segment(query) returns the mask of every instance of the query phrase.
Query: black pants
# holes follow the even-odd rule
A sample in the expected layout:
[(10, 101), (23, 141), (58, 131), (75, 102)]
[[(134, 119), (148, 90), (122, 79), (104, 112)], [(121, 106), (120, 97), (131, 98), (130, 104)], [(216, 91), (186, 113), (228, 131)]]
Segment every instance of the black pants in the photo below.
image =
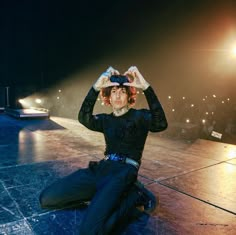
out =
[(101, 160), (98, 164), (90, 164), (89, 168), (81, 169), (55, 182), (43, 191), (40, 196), (40, 203), (43, 208), (54, 208), (73, 207), (84, 201), (90, 201), (90, 204), (87, 209), (79, 228), (79, 234), (82, 235), (109, 234), (116, 225), (134, 208), (139, 196), (137, 188), (134, 185), (137, 179), (138, 170), (134, 166), (127, 164), (118, 162)]

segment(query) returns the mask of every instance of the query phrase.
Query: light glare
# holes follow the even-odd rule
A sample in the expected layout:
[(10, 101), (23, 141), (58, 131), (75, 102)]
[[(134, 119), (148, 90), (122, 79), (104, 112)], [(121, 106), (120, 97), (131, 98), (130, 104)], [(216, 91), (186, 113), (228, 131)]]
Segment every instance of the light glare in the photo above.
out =
[(186, 119), (186, 123), (190, 123), (190, 119)]
[(233, 57), (234, 56), (236, 56), (236, 45), (232, 50)]
[(36, 98), (35, 101), (37, 104), (41, 104), (42, 102), (42, 100), (38, 98)]
[(22, 104), (24, 103), (24, 100), (23, 99), (19, 99), (18, 102)]

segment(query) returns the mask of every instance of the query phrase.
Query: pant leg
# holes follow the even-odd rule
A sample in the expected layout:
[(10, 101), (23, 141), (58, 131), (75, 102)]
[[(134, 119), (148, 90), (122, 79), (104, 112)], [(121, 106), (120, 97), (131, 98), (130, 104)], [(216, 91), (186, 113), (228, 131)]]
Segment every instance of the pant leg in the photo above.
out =
[(122, 225), (127, 224), (127, 222), (132, 220), (137, 215), (136, 211), (137, 211), (136, 207), (137, 203), (140, 199), (140, 194), (138, 191), (137, 187), (135, 185), (133, 186), (132, 186), (128, 192), (126, 192), (116, 209), (107, 220), (104, 227), (105, 234), (110, 234), (112, 230), (114, 230), (116, 226), (120, 226), (119, 227)]
[(81, 202), (85, 201), (89, 201), (95, 193), (96, 189), (96, 185), (95, 176), (92, 170), (88, 168), (84, 169), (80, 169), (73, 173), (63, 178), (58, 180), (48, 187), (41, 192), (40, 199), (40, 203), (43, 208), (61, 208), (77, 206)]
[(131, 166), (123, 165), (120, 173), (112, 174), (108, 175), (101, 180), (98, 184), (97, 191), (88, 208), (84, 217), (81, 222), (79, 230), (79, 235), (106, 235), (110, 231), (105, 231), (106, 229), (105, 223), (120, 203), (122, 197), (125, 191), (127, 191), (130, 186), (136, 181), (137, 174), (137, 170)]
[[(143, 202), (145, 202), (146, 204), (147, 199), (143, 200), (143, 192), (144, 190), (148, 192), (149, 194), (153, 195), (151, 192), (146, 189), (145, 188), (140, 182), (136, 182), (132, 187), (130, 187), (129, 191), (126, 192), (119, 205), (113, 213), (108, 219), (105, 224), (104, 229), (105, 232), (109, 234), (112, 230), (112, 234), (116, 232), (118, 227), (121, 229), (126, 226), (134, 220), (138, 220), (140, 216), (141, 217), (146, 214), (148, 217), (147, 213), (143, 211), (143, 209), (140, 210), (135, 207), (140, 206), (144, 206)], [(149, 199), (147, 200), (151, 200), (153, 198)]]

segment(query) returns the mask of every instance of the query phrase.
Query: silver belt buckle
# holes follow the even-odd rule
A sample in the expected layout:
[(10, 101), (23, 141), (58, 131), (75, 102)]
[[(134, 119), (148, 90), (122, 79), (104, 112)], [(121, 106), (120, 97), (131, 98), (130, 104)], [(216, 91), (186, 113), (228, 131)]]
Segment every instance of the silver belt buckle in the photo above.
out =
[(130, 158), (126, 158), (125, 161), (127, 164), (131, 164), (132, 165), (138, 169), (139, 169), (139, 163), (134, 160)]

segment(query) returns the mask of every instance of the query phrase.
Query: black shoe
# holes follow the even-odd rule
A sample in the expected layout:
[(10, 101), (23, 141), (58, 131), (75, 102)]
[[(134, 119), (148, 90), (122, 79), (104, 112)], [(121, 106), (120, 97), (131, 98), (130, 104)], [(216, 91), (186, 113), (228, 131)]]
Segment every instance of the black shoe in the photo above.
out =
[(144, 211), (147, 213), (152, 213), (155, 209), (159, 203), (159, 201), (153, 193), (144, 187), (144, 185), (138, 181), (137, 180), (136, 185), (138, 188), (140, 196), (139, 205), (142, 205), (144, 207)]

